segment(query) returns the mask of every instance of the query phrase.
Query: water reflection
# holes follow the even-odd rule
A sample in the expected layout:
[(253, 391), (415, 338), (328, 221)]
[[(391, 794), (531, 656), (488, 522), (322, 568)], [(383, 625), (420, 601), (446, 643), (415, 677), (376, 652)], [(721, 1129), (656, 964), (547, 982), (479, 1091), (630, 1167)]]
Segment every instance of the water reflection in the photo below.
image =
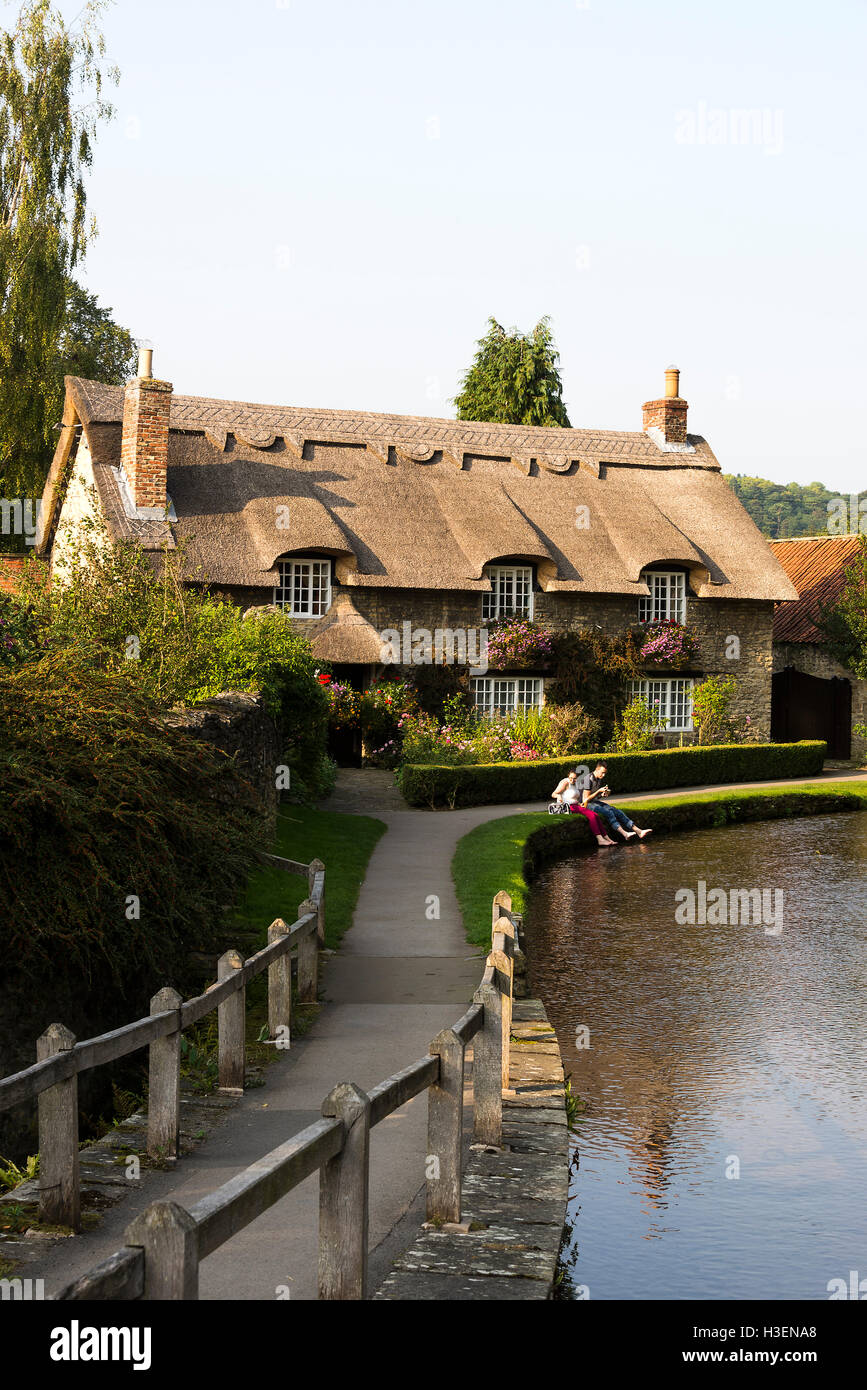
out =
[[(867, 1107), (865, 1101), (867, 942), (867, 815), (773, 822), (652, 840), (550, 867), (535, 886), (527, 925), (532, 989), (546, 1002), (575, 1091), (586, 1101), (573, 1164), (575, 1276), (595, 1298), (827, 1298), (827, 1282), (857, 1268), (867, 1277)], [(783, 889), (784, 914), (780, 935), (766, 933), (762, 924), (678, 925), (675, 892), (700, 883), (725, 889)], [(589, 1028), (589, 1047), (576, 1047), (576, 1033)]]

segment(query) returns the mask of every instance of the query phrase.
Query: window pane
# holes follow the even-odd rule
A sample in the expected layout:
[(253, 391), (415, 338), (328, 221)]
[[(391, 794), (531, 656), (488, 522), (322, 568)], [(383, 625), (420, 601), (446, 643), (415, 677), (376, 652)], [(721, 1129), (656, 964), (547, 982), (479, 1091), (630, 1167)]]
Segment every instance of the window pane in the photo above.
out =
[(484, 712), (489, 712), (490, 706), (490, 682), (482, 678), (476, 678), (472, 680), (473, 694), (473, 698), (475, 707)]
[(329, 560), (288, 560), (277, 562), (278, 582), (274, 592), (274, 602), (282, 607), (294, 617), (321, 617), (328, 611), (331, 601), (331, 568)]
[(542, 688), (542, 682), (540, 678), (520, 678), (517, 682), (516, 702), (518, 707), (529, 708), (539, 708), (541, 704)]
[(485, 568), (484, 574), (491, 580), (492, 592), (483, 594), (482, 603), (482, 618), (491, 620), (516, 616), (530, 616), (532, 612), (532, 570), (528, 567), (490, 566)]
[(670, 583), (671, 595), (669, 617), (675, 621), (682, 623), (684, 619), (685, 609), (685, 576), (681, 574), (672, 574)]
[(686, 577), (682, 573), (676, 572), (647, 571), (642, 576), (650, 591), (648, 596), (639, 596), (639, 622), (659, 622), (669, 620), (685, 623), (686, 605)]

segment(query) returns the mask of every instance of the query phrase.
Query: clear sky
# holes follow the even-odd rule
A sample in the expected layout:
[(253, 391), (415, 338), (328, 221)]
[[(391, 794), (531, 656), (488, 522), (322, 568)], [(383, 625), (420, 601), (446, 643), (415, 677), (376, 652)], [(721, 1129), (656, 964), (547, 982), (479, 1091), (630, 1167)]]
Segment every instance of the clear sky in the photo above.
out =
[(865, 372), (864, 178), (866, 10), (864, 0), (658, 0), (437, 0), (119, 0), (104, 21), (110, 56), (122, 69), (115, 122), (99, 138), (89, 190), (101, 233), (88, 257), (84, 279), (123, 324), (155, 345), (155, 370), (180, 392), (286, 404), (453, 416), (451, 400), (489, 316), (527, 330), (546, 312), (553, 318), (570, 418), (576, 427), (640, 428), (642, 400), (662, 394), (665, 365), (679, 364), (691, 431), (707, 436), (725, 470), (803, 482), (817, 479), (844, 493), (867, 486), (862, 406)]

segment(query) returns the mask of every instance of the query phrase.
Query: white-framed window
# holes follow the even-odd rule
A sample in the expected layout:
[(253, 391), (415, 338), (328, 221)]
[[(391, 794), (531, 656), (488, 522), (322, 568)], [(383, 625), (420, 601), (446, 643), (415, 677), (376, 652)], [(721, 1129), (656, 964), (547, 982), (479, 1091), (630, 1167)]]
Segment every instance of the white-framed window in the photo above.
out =
[(302, 557), (277, 561), (279, 581), (274, 593), (274, 602), (293, 617), (318, 618), (327, 612), (331, 604), (331, 560)]
[(507, 715), (519, 708), (540, 708), (542, 703), (543, 682), (541, 677), (479, 677), (472, 680), (474, 706), (480, 713)]
[(686, 576), (681, 572), (653, 571), (645, 571), (642, 576), (651, 591), (648, 597), (639, 597), (639, 621), (643, 623), (651, 623), (670, 620), (683, 624), (686, 620)]
[(631, 698), (644, 697), (648, 704), (659, 709), (660, 728), (675, 731), (692, 731), (693, 685), (692, 678), (646, 678), (632, 682)]
[(484, 573), (491, 583), (491, 592), (483, 593), (482, 606), (482, 620), (493, 620), (509, 617), (533, 618), (533, 571), (531, 566), (513, 566), (493, 565), (485, 567)]

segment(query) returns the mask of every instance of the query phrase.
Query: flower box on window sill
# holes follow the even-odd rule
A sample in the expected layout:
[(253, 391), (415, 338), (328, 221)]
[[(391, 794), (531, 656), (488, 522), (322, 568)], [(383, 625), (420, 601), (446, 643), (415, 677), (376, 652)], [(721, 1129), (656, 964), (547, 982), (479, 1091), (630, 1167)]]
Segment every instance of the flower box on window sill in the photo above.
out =
[(698, 659), (700, 649), (698, 639), (692, 631), (684, 625), (670, 620), (644, 624), (638, 628), (642, 644), (639, 656), (644, 666), (659, 671), (665, 669), (682, 671), (694, 665)]
[(525, 617), (491, 622), (488, 626), (487, 661), (490, 670), (545, 671), (551, 669), (553, 662), (553, 634), (545, 629), (537, 626)]

